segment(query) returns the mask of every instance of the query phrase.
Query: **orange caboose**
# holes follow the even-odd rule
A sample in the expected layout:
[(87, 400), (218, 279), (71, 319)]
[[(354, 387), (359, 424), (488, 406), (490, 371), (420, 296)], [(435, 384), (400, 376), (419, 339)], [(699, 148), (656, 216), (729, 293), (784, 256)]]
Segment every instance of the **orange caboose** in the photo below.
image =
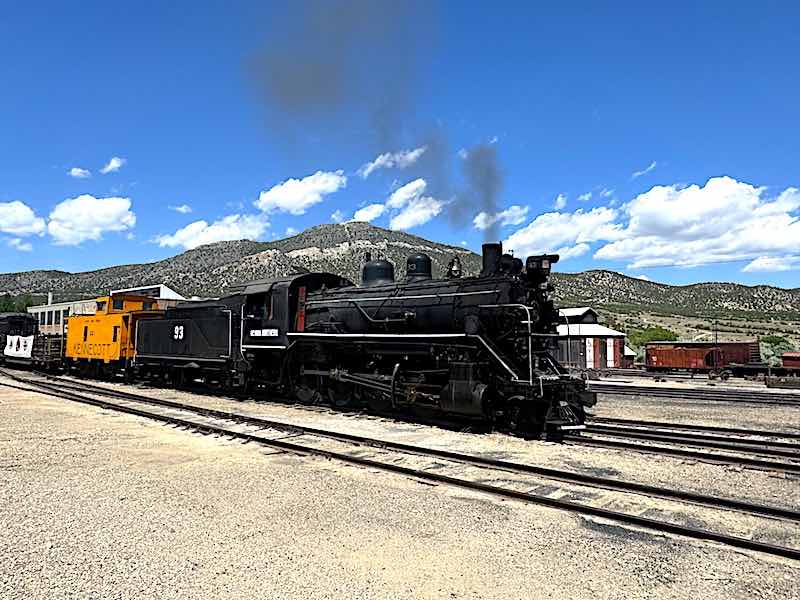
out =
[(67, 369), (93, 376), (127, 375), (130, 370), (130, 364), (134, 354), (136, 323), (139, 319), (158, 318), (163, 315), (163, 311), (158, 309), (157, 300), (148, 297), (135, 295), (116, 295), (96, 298), (96, 311), (94, 315), (78, 315), (69, 317), (67, 324), (67, 335), (65, 353), (65, 362)]

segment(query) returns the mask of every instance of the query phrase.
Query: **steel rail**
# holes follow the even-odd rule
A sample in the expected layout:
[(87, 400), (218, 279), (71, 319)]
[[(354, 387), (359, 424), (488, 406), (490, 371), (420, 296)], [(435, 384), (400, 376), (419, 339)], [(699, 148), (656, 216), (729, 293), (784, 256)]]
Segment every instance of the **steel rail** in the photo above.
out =
[(641, 452), (695, 459), (715, 464), (738, 466), (746, 466), (796, 475), (800, 475), (800, 463), (782, 462), (768, 460), (746, 456), (740, 456), (708, 452), (683, 448), (667, 447), (591, 437), (581, 437), (569, 435), (565, 437), (566, 443), (608, 448), (633, 450)]
[(585, 432), (629, 438), (658, 441), (695, 446), (738, 451), (770, 456), (800, 459), (800, 446), (791, 442), (783, 442), (772, 440), (761, 440), (740, 438), (708, 434), (696, 434), (687, 432), (667, 431), (651, 429), (647, 430), (639, 428), (614, 425), (591, 424), (586, 426)]
[(251, 442), (302, 455), (311, 455), (403, 475), (421, 480), (444, 484), (575, 513), (612, 520), (647, 529), (705, 541), (713, 541), (736, 548), (755, 551), (800, 561), (800, 550), (688, 526), (680, 525), (588, 505), (495, 486), (404, 466), (298, 444), (284, 440), (265, 438), (252, 433), (241, 432), (217, 426), (113, 403), (62, 390), (55, 390), (48, 384), (23, 382), (46, 391), (29, 390), (131, 415), (155, 420), (197, 430)]
[(89, 388), (91, 392), (158, 405), (180, 410), (187, 410), (208, 416), (296, 433), (318, 436), (373, 447), (393, 449), (403, 452), (458, 461), (482, 467), (489, 467), (539, 476), (568, 483), (612, 490), (692, 503), (713, 508), (723, 508), (762, 516), (778, 518), (800, 522), (800, 512), (793, 510), (732, 499), (715, 497), (682, 490), (678, 490), (566, 471), (443, 450), (424, 447), (303, 426), (246, 415), (147, 397), (93, 385), (76, 385), (59, 379), (59, 383), (69, 383), (73, 389)]
[(605, 384), (591, 381), (588, 386), (589, 390), (597, 393), (627, 395), (635, 395), (706, 401), (794, 406), (800, 406), (800, 394), (771, 393), (754, 391), (730, 389), (722, 390), (688, 389), (636, 385), (616, 384)]
[(800, 432), (785, 432), (777, 431), (755, 430), (740, 428), (732, 428), (717, 426), (652, 421), (625, 419), (608, 417), (592, 416), (586, 420), (586, 424), (604, 423), (669, 429), (719, 433), (726, 434), (735, 434), (792, 439), (800, 439)]
[[(697, 459), (715, 464), (753, 467), (800, 475), (800, 464), (767, 460), (744, 456), (736, 456), (676, 448), (669, 448), (618, 441), (580, 437), (569, 435), (567, 441), (602, 447), (620, 448)], [(302, 427), (254, 417), (246, 417), (240, 414), (195, 406), (190, 409), (211, 416), (238, 421), (246, 420), (267, 427), (285, 428), (294, 431), (302, 430), (315, 435), (326, 435), (330, 437), (332, 433), (317, 429)], [(99, 390), (103, 392), (136, 401), (153, 403), (177, 409), (186, 408), (187, 405), (167, 400), (151, 398), (80, 382), (79, 386)], [(345, 434), (335, 434), (343, 438), (362, 444), (380, 443), (388, 446), (395, 443), (381, 441)], [(397, 445), (394, 448), (408, 451), (413, 447)], [(503, 468), (510, 468), (514, 463), (509, 463)]]
[(732, 499), (700, 494), (683, 490), (678, 490), (566, 471), (443, 450), (424, 447), (303, 426), (246, 415), (148, 397), (94, 385), (73, 385), (71, 381), (58, 380), (60, 384), (66, 384), (74, 389), (89, 388), (89, 392), (123, 398), (142, 403), (148, 403), (175, 409), (194, 412), (207, 416), (251, 424), (255, 426), (333, 439), (370, 447), (394, 449), (402, 452), (457, 461), (483, 467), (489, 467), (539, 476), (569, 483), (692, 503), (713, 508), (723, 508), (758, 515), (800, 522), (800, 512), (793, 510)]

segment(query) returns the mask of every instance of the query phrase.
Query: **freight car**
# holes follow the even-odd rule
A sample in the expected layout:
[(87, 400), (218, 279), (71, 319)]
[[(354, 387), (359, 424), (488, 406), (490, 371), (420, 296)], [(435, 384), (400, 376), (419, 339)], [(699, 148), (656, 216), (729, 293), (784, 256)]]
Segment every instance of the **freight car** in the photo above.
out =
[(430, 258), (421, 254), (408, 258), (406, 280), (396, 283), (391, 262), (366, 258), (360, 287), (339, 276), (326, 273), (303, 273), (284, 278), (251, 282), (233, 290), (232, 295), (217, 301), (179, 305), (158, 319), (139, 320), (135, 327), (135, 374), (176, 384), (194, 380), (263, 395), (281, 394), (309, 403), (329, 401), (338, 406), (367, 406), (379, 411), (434, 413), (489, 421), (519, 432), (557, 434), (566, 429), (582, 427), (585, 408), (596, 401), (582, 380), (569, 376), (552, 356), (558, 318), (551, 299), (550, 270), (558, 255), (530, 256), (525, 263), (503, 252), (500, 244), (483, 245), (483, 270), (478, 277), (461, 277), (460, 263), (454, 259), (445, 278), (433, 279)]
[(761, 356), (758, 342), (745, 341), (747, 342), (656, 342), (647, 343), (645, 350), (645, 367), (647, 371), (657, 372), (680, 371), (694, 373), (703, 373), (724, 378), (734, 374), (733, 366), (754, 365), (761, 363)]
[(0, 313), (0, 347), (3, 351), (0, 355), (0, 364), (20, 364), (29, 365), (31, 362), (35, 337), (37, 332), (37, 321), (33, 316), (27, 313)]

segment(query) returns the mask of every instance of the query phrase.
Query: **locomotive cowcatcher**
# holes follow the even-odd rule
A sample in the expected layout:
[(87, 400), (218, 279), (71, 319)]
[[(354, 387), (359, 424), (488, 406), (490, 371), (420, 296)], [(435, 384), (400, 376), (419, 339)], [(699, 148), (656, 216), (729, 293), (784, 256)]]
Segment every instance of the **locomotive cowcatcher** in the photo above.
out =
[(587, 390), (584, 382), (569, 375), (550, 354), (555, 344), (557, 316), (551, 297), (550, 270), (558, 255), (529, 256), (526, 262), (502, 252), (502, 244), (483, 244), (483, 269), (477, 277), (462, 277), (459, 260), (455, 257), (443, 278), (433, 279), (431, 259), (423, 253), (408, 257), (405, 281), (396, 282), (391, 262), (366, 258), (360, 286), (331, 273), (302, 273), (283, 278), (251, 282), (233, 289), (233, 294), (219, 300), (182, 304), (167, 310), (163, 318), (137, 322), (134, 365), (140, 376), (162, 378), (174, 384), (200, 379), (206, 383), (256, 394), (291, 396), (305, 403), (329, 402), (338, 407), (370, 407), (373, 411), (436, 414), (489, 421), (501, 428), (534, 435), (544, 433), (556, 437), (565, 429), (582, 429), (585, 407), (595, 404), (595, 395)]

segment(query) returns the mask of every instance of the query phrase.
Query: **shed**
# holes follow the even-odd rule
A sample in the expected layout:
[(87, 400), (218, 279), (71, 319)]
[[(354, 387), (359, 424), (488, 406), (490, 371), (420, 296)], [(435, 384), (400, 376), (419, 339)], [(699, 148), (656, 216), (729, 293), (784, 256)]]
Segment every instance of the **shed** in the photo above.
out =
[[(558, 345), (557, 358), (564, 366), (577, 369), (590, 369), (619, 368), (623, 366), (623, 361), (625, 345), (625, 334), (597, 323), (588, 323), (579, 322), (559, 325), (557, 329), (558, 337)], [(578, 318), (592, 317), (589, 313), (585, 312), (580, 315), (574, 315)], [(596, 312), (589, 309), (596, 316)]]

